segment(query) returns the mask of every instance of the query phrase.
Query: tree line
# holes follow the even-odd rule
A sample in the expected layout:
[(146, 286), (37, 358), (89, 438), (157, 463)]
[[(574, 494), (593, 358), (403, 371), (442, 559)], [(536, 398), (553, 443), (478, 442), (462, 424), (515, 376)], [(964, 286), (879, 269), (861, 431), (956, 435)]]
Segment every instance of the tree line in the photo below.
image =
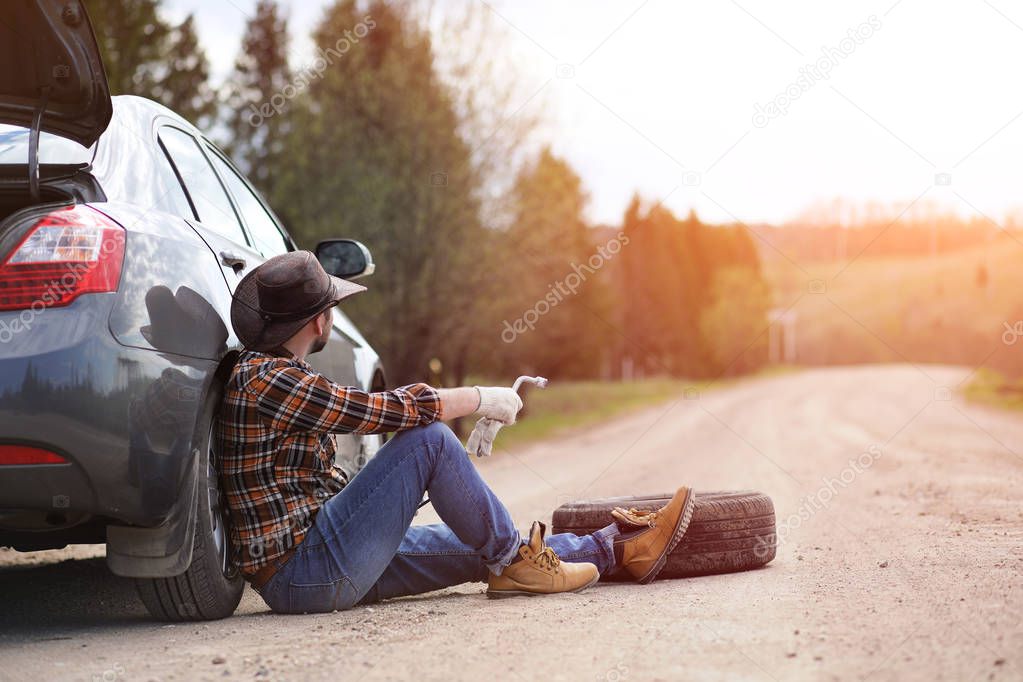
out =
[(767, 314), (770, 298), (751, 237), (745, 227), (704, 225), (693, 213), (681, 220), (654, 200), (635, 196), (618, 225), (589, 225), (585, 217), (588, 194), (577, 172), (548, 146), (533, 145), (525, 116), (511, 122), (505, 76), (470, 37), (480, 35), (481, 16), (469, 10), (451, 19), (465, 43), (460, 51), (437, 52), (429, 17), (419, 5), (391, 0), (338, 0), (326, 8), (311, 37), (318, 48), (309, 64), (290, 63), (288, 20), (275, 0), (260, 0), (247, 24), (233, 72), (220, 89), (209, 84), (209, 63), (198, 41), (192, 16), (177, 26), (164, 23), (158, 0), (88, 1), (114, 92), (138, 94), (160, 101), (210, 132), (264, 194), (300, 245), (309, 249), (322, 238), (345, 236), (368, 245), (378, 266), (367, 291), (343, 306), (385, 359), (391, 385), (425, 378), (432, 359), (440, 360), (440, 384), (462, 384), (469, 375), (512, 376), (530, 371), (552, 377), (615, 378), (654, 375), (701, 377), (747, 372), (765, 363)]

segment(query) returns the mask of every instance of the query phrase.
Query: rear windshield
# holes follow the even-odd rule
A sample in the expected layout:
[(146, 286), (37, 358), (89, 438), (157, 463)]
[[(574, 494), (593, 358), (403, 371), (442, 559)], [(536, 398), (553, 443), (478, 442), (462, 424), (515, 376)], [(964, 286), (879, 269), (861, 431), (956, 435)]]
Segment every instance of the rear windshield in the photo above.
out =
[[(79, 144), (59, 136), (45, 132), (40, 132), (39, 155), (40, 164), (50, 164), (69, 165), (88, 164), (91, 160), (92, 152)], [(29, 129), (0, 123), (0, 164), (28, 164)]]

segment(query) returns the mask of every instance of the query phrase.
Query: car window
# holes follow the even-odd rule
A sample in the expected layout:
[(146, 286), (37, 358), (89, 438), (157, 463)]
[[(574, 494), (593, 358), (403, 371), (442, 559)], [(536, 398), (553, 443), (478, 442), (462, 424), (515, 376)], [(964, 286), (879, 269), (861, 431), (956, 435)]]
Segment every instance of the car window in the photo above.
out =
[[(38, 151), (39, 164), (54, 164), (69, 165), (88, 164), (92, 157), (92, 152), (78, 143), (41, 130)], [(0, 164), (27, 164), (30, 131), (26, 128), (14, 125), (0, 124)]]
[(289, 251), (289, 244), (261, 201), (228, 163), (224, 161), (220, 155), (211, 149), (211, 156), (214, 164), (227, 185), (254, 240), (256, 248), (266, 259)]
[(159, 198), (155, 204), (157, 208), (173, 215), (189, 218), (197, 218), (177, 174), (162, 143), (159, 144), (164, 153), (155, 155), (163, 157), (162, 161), (157, 161), (159, 168), (159, 180), (153, 179), (157, 185), (155, 190)]
[[(154, 167), (146, 160), (150, 150), (141, 144), (141, 140), (126, 132), (119, 141), (110, 130), (123, 130), (124, 126), (112, 126), (98, 141), (95, 149), (88, 149), (70, 140), (42, 131), (40, 135), (39, 160), (41, 165), (93, 165), (89, 171), (99, 182), (108, 200), (128, 201), (146, 210), (158, 210), (183, 217), (194, 218), (193, 210), (169, 160), (164, 153), (158, 151)], [(28, 157), (29, 129), (0, 123), (0, 164), (25, 164)], [(131, 159), (131, 163), (126, 163), (124, 159)], [(126, 148), (125, 141), (131, 146)]]
[(246, 243), (244, 232), (236, 214), (224, 189), (195, 139), (183, 131), (169, 126), (160, 129), (159, 138), (183, 182), (200, 221), (205, 226), (239, 243)]

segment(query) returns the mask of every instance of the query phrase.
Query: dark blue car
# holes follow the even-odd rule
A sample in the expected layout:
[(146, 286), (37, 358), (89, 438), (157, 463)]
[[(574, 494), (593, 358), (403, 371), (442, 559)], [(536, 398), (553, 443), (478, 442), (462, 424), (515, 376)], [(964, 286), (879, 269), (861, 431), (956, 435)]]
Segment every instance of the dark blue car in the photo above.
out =
[[(107, 563), (115, 574), (136, 578), (141, 598), (154, 616), (170, 620), (222, 618), (233, 613), (244, 585), (230, 561), (228, 532), (218, 490), (217, 447), (211, 435), (223, 384), (241, 348), (230, 326), (231, 292), (244, 274), (270, 256), (297, 248), (272, 211), (233, 164), (201, 132), (171, 111), (142, 97), (110, 97), (94, 34), (80, 4), (48, 0), (21, 0), (5, 5), (5, 23), (14, 28), (0, 40), (3, 68), (0, 74), (0, 545), (27, 552), (79, 543), (106, 543)], [(335, 310), (331, 344), (310, 360), (315, 367), (342, 384), (380, 391), (385, 383), (379, 358), (349, 319)], [(372, 273), (371, 254), (358, 242), (340, 239), (318, 244), (317, 254), (329, 273), (351, 279)], [(339, 464), (353, 475), (380, 445), (379, 437), (338, 436)]]

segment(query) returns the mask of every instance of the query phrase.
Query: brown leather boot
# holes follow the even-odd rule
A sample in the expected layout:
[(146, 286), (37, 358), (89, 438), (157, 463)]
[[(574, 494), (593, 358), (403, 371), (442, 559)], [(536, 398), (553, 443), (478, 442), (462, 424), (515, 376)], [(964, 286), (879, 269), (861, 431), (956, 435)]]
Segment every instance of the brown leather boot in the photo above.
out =
[(501, 575), (490, 574), (487, 596), (493, 598), (521, 595), (551, 594), (565, 592), (578, 592), (596, 583), (600, 577), (597, 567), (590, 563), (563, 563), (557, 555), (543, 540), (546, 529), (544, 523), (534, 522), (531, 529), (528, 543), (520, 546), (518, 559), (503, 569)]
[(650, 583), (664, 566), (668, 555), (683, 537), (691, 520), (694, 504), (694, 493), (687, 487), (680, 487), (667, 505), (656, 511), (616, 508), (612, 510), (612, 515), (624, 532), (621, 540), (616, 543), (620, 545), (620, 566), (642, 584)]

